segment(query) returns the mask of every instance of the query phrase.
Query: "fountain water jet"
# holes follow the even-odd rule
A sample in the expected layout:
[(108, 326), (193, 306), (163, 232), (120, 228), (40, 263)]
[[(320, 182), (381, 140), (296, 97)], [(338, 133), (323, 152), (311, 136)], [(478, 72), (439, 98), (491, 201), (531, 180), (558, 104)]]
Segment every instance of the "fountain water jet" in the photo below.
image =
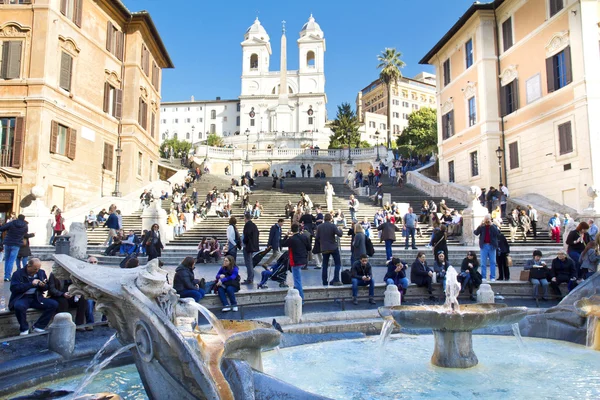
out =
[(403, 327), (415, 329), (432, 329), (435, 341), (435, 348), (431, 360), (432, 364), (440, 367), (453, 368), (469, 368), (478, 364), (478, 359), (473, 350), (472, 339), (472, 331), (478, 329), (490, 326), (512, 324), (516, 323), (526, 316), (527, 307), (508, 307), (503, 304), (491, 304), (459, 305), (457, 299), (460, 289), (460, 285), (457, 281), (457, 274), (453, 267), (449, 267), (446, 276), (446, 303), (442, 306), (405, 306), (383, 307), (379, 308), (380, 315), (384, 318), (392, 318)]
[(600, 295), (595, 295), (590, 297), (581, 299), (575, 302), (574, 306), (579, 315), (587, 319), (587, 330), (586, 345), (592, 349), (600, 351), (600, 324), (598, 320), (600, 316)]

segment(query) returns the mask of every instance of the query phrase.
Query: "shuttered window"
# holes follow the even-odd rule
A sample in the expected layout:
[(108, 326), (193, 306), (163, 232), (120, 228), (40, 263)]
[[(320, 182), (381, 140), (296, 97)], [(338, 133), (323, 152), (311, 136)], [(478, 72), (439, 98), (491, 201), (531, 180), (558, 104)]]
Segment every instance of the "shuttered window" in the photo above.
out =
[(502, 87), (500, 92), (501, 98), (501, 114), (503, 117), (512, 113), (517, 110), (519, 106), (518, 97), (518, 79), (514, 79), (513, 81)]
[(562, 155), (567, 154), (573, 152), (573, 142), (571, 121), (558, 125), (559, 143), (559, 154)]
[(112, 21), (107, 21), (107, 28), (106, 49), (111, 53), (117, 57), (121, 61), (123, 61), (124, 45), (124, 36), (123, 32), (119, 31), (117, 27), (113, 25)]
[(470, 153), (470, 160), (471, 176), (474, 177), (479, 175), (478, 164), (478, 152), (476, 151)]
[(443, 64), (443, 78), (444, 86), (446, 86), (451, 82), (451, 78), (450, 61), (448, 58)]
[(551, 17), (552, 17), (564, 8), (563, 0), (549, 0), (550, 16)]
[(152, 84), (157, 91), (159, 90), (160, 74), (160, 69), (154, 61), (152, 64)]
[(0, 166), (5, 167), (21, 168), (23, 161), (25, 127), (25, 120), (21, 117), (0, 117)]
[(512, 17), (505, 20), (502, 24), (502, 30), (503, 46), (503, 50), (506, 51), (511, 47), (513, 46), (513, 42), (512, 21)]
[(64, 125), (60, 124), (56, 121), (52, 121), (51, 128), (50, 149), (50, 153), (63, 155), (73, 160), (75, 157), (76, 153), (77, 131)]
[(520, 164), (519, 159), (519, 155), (518, 142), (514, 142), (509, 144), (509, 165), (510, 169), (514, 169), (519, 168)]
[(154, 138), (155, 136), (155, 132), (156, 126), (155, 128), (156, 122), (156, 115), (153, 111), (151, 114), (151, 119), (150, 123), (151, 127), (150, 132), (151, 130), (151, 137)]
[(141, 63), (142, 69), (146, 75), (146, 76), (150, 76), (150, 54), (146, 46), (142, 44), (142, 54)]
[(570, 46), (567, 46), (565, 49), (553, 56), (546, 59), (547, 84), (549, 93), (562, 88), (572, 82), (572, 76), (571, 55)]
[(73, 64), (73, 60), (72, 56), (65, 52), (62, 52), (61, 59), (60, 76), (60, 80), (59, 84), (61, 88), (67, 91), (71, 91), (72, 72)]
[(5, 41), (0, 43), (1, 50), (0, 55), (0, 79), (16, 79), (20, 77), (22, 54), (22, 49), (23, 41)]
[(113, 171), (113, 161), (114, 147), (113, 145), (108, 143), (104, 143), (103, 168), (109, 171)]
[(83, 0), (60, 0), (60, 9), (61, 13), (74, 22), (78, 27), (82, 27), (83, 5)]
[(442, 116), (442, 131), (443, 139), (447, 139), (453, 136), (454, 134), (454, 125), (453, 110), (452, 110)]
[(140, 125), (145, 131), (147, 128), (147, 116), (148, 112), (147, 108), (147, 104), (140, 96), (139, 100), (138, 119), (139, 126)]
[(116, 118), (121, 119), (122, 107), (122, 90), (116, 88), (111, 85), (107, 82), (105, 82), (104, 89), (104, 94), (103, 111), (108, 114)]

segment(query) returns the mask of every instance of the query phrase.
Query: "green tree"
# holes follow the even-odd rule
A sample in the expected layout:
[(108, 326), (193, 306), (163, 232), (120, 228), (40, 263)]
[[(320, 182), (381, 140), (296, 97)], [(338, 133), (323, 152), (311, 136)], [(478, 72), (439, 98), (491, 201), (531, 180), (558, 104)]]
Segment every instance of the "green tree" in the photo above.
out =
[[(360, 122), (355, 112), (349, 103), (343, 103), (337, 107), (338, 109), (335, 120), (330, 125), (330, 129), (334, 132), (330, 137), (329, 149), (337, 149), (348, 146), (349, 143), (351, 148), (360, 145), (360, 135), (359, 130)], [(348, 137), (350, 131), (350, 144)]]
[(168, 156), (167, 151), (170, 147), (173, 149), (175, 155), (177, 156), (181, 154), (187, 154), (192, 146), (190, 142), (185, 141), (181, 141), (176, 138), (171, 138), (173, 139), (168, 139), (163, 142), (160, 147), (160, 155), (165, 158), (169, 157)]
[(404, 67), (405, 63), (400, 58), (403, 54), (394, 48), (386, 48), (377, 58), (379, 63), (376, 68), (380, 69), (379, 79), (386, 85), (388, 94), (387, 99), (387, 147), (391, 147), (391, 116), (392, 118), (391, 107), (392, 101), (391, 90), (392, 86), (397, 84), (398, 81), (402, 76), (400, 69)]
[(397, 138), (398, 149), (401, 153), (406, 155), (411, 154), (420, 154), (422, 155), (437, 152), (437, 116), (436, 110), (428, 107), (424, 107), (411, 113), (408, 118), (408, 126), (403, 130), (401, 135)]
[(207, 138), (207, 141), (209, 146), (220, 147), (222, 147), (224, 143), (222, 137), (218, 136), (217, 134), (213, 133), (214, 134), (210, 134)]

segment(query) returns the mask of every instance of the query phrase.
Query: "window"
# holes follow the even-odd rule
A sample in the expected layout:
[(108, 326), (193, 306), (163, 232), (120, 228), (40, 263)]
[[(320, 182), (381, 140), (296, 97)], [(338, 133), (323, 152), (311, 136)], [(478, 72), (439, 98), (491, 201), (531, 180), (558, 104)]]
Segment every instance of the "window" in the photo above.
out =
[(55, 121), (52, 121), (51, 130), (50, 149), (50, 153), (63, 155), (73, 160), (76, 154), (76, 147), (77, 131), (71, 128), (65, 126)]
[[(152, 64), (152, 83), (153, 87), (157, 90), (159, 89), (160, 75), (160, 69), (154, 61)], [(189, 112), (189, 107), (188, 110)]]
[(82, 17), (82, 6), (83, 0), (60, 0), (60, 9), (61, 13), (71, 20), (79, 27), (81, 27)]
[(419, 108), (420, 107), (416, 104), (413, 104), (412, 107), (413, 110), (418, 110)]
[(103, 165), (104, 170), (113, 171), (113, 161), (114, 147), (113, 145), (108, 143), (104, 143)]
[(314, 117), (308, 117), (308, 123), (309, 125), (313, 125), (314, 119)]
[(306, 58), (306, 64), (308, 68), (315, 68), (315, 53), (312, 51), (308, 51)]
[(512, 17), (505, 20), (502, 24), (502, 32), (503, 46), (503, 50), (506, 51), (511, 47), (513, 46), (513, 42), (512, 21)]
[(152, 181), (153, 179), (153, 161), (149, 161), (149, 181)]
[(237, 116), (236, 119), (236, 126), (240, 126), (240, 116)]
[(409, 103), (404, 101), (403, 100), (402, 105), (403, 107), (407, 108), (409, 107)]
[(450, 61), (448, 58), (443, 64), (443, 78), (444, 86), (447, 86), (451, 81)]
[(552, 17), (564, 8), (563, 0), (549, 0), (550, 16), (551, 17)]
[(443, 139), (447, 139), (453, 136), (454, 134), (454, 126), (453, 110), (452, 110), (442, 116), (442, 133)]
[(202, 139), (202, 132), (198, 132), (198, 138), (199, 140)]
[(479, 175), (478, 166), (478, 152), (476, 151), (470, 153), (470, 162), (471, 172), (471, 176), (474, 177)]
[(210, 134), (215, 134), (216, 132), (216, 126), (215, 124), (211, 124), (210, 127)]
[(465, 47), (465, 57), (466, 67), (467, 69), (472, 66), (473, 62), (473, 46), (472, 39), (470, 39), (466, 42)]
[(468, 99), (468, 113), (469, 127), (472, 126), (476, 124), (476, 109), (475, 98), (474, 96)]
[(573, 152), (573, 143), (571, 122), (569, 121), (558, 126), (559, 140), (559, 154), (562, 155), (567, 154)]
[(258, 68), (258, 55), (256, 54), (252, 54), (250, 58), (250, 69), (253, 70), (257, 70)]
[(147, 121), (148, 109), (147, 104), (141, 96), (139, 99), (138, 120), (139, 125), (145, 130), (147, 129)]
[(393, 112), (393, 118), (399, 118), (399, 116), (400, 116), (398, 112)]
[(0, 43), (0, 79), (15, 79), (20, 77), (22, 52), (22, 46), (23, 42), (19, 41), (5, 41)]
[(237, 112), (240, 112), (241, 106), (240, 102), (239, 104), (238, 102), (236, 108), (237, 106)]
[(450, 183), (454, 183), (455, 181), (455, 174), (454, 161), (449, 161), (448, 164), (448, 179)]
[(253, 126), (251, 127), (255, 126), (255, 119), (250, 119), (250, 126)]
[(150, 76), (150, 54), (146, 46), (142, 45), (141, 61), (141, 65), (142, 69), (146, 75), (146, 76)]
[(118, 89), (114, 87), (109, 83), (105, 81), (104, 88), (104, 96), (103, 111), (108, 114), (120, 120), (122, 116), (122, 90)]
[(113, 25), (111, 21), (107, 21), (107, 29), (106, 50), (117, 57), (118, 60), (123, 61), (124, 49), (124, 36), (123, 32), (119, 31), (116, 26)]
[(407, 113), (403, 113), (403, 119), (408, 120), (408, 114)]
[(514, 169), (519, 168), (520, 164), (519, 161), (519, 157), (518, 142), (514, 142), (509, 144), (509, 167), (510, 169)]
[(190, 118), (186, 118), (185, 121), (185, 123), (190, 123), (191, 121), (191, 119)]
[(161, 123), (164, 124), (168, 123), (167, 122), (167, 120), (165, 119), (161, 119)]
[(369, 121), (369, 126), (370, 128), (374, 128), (376, 127), (376, 123), (373, 121)]
[(188, 131), (186, 134), (186, 139), (189, 140), (190, 140), (190, 134)]
[(203, 122), (203, 118), (199, 118), (198, 117), (197, 122), (201, 122), (199, 123)]
[(386, 127), (386, 124), (384, 123), (380, 123), (380, 129), (384, 129), (385, 131)]
[(394, 126), (393, 124), (393, 130), (394, 134), (398, 134), (400, 133), (400, 129), (399, 125), (395, 124)]
[(214, 119), (212, 120), (216, 119), (216, 110), (211, 110), (211, 119)]
[(549, 93), (558, 90), (572, 82), (571, 57), (570, 50), (570, 46), (567, 46), (564, 50), (553, 56), (546, 59), (547, 84)]
[(22, 168), (24, 133), (24, 118), (20, 117), (0, 117), (0, 166), (5, 167)]
[(5, 0), (4, 3), (7, 4), (30, 4), (33, 2), (30, 0)]
[(223, 117), (223, 122), (227, 122), (228, 121), (228, 117), (226, 116)]
[(59, 86), (63, 89), (70, 92), (71, 90), (72, 72), (73, 64), (73, 60), (72, 56), (65, 52), (62, 52), (61, 57), (60, 77)]
[(156, 116), (155, 112), (152, 112), (151, 115), (151, 137), (153, 138), (155, 137), (155, 133), (156, 125), (155, 127)]
[(176, 117), (173, 121), (173, 122), (177, 124), (179, 121)]
[(513, 81), (501, 88), (501, 113), (503, 117), (510, 114), (518, 109), (518, 80), (514, 79)]
[(137, 171), (137, 175), (140, 176), (142, 175), (142, 170), (143, 156), (142, 152), (138, 152), (138, 156)]

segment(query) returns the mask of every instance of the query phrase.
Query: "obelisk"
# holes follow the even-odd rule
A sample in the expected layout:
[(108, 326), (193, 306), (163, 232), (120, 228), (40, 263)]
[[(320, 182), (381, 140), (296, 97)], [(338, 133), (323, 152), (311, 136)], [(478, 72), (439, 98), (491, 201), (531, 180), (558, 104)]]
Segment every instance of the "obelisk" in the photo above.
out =
[(281, 53), (280, 72), (280, 81), (279, 88), (278, 105), (276, 111), (276, 131), (281, 132), (290, 132), (292, 124), (292, 114), (289, 105), (287, 77), (287, 41), (286, 36), (285, 21), (282, 21)]

